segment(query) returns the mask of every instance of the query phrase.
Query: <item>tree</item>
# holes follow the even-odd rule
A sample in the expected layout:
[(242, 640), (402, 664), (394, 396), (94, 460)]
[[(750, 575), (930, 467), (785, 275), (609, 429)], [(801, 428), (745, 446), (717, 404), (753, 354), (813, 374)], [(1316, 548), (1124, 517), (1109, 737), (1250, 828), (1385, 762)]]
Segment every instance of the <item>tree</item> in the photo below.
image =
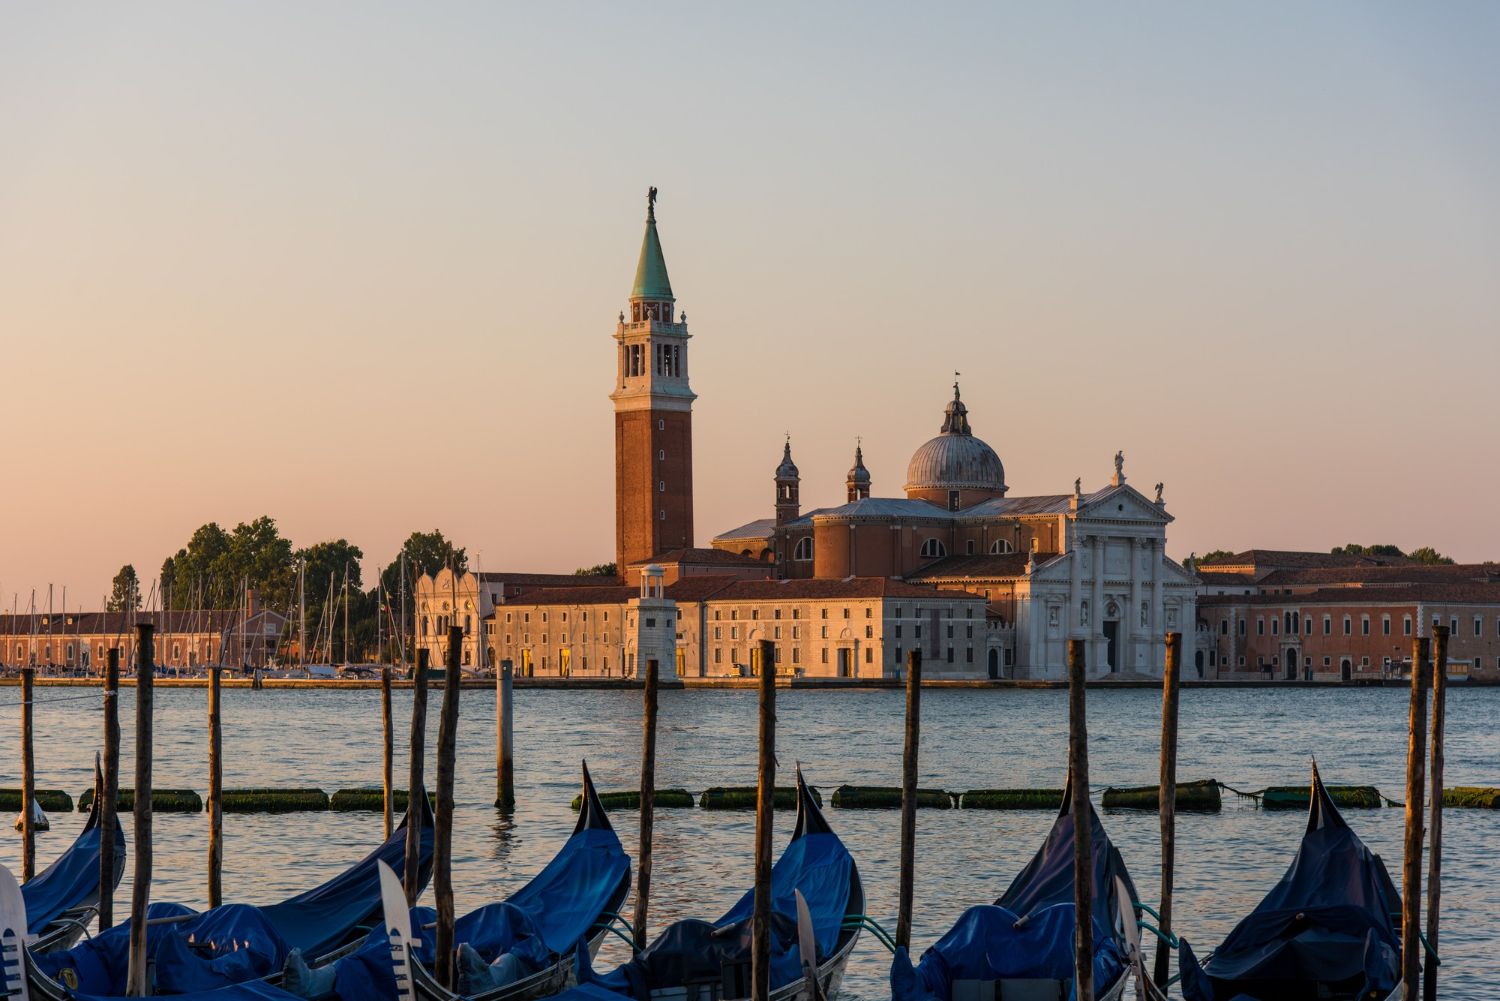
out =
[[(364, 634), (364, 623), (369, 620), (369, 631), (373, 639), (374, 601), (366, 599), (362, 587), (361, 562), (364, 554), (359, 547), (341, 539), (313, 544), (295, 552), (294, 561), (299, 562), (303, 568), (308, 629), (315, 630), (326, 612), (343, 616), (342, 602), (347, 577), (349, 600), (349, 617), (352, 648), (361, 649), (352, 641), (355, 636)], [(335, 642), (341, 650), (342, 630), (337, 624), (334, 632)], [(354, 659), (345, 653), (343, 660), (350, 661)]]
[(409, 633), (414, 632), (415, 613), (414, 582), (419, 575), (434, 574), (448, 566), (458, 573), (468, 572), (466, 549), (454, 546), (438, 529), (429, 532), (414, 532), (403, 542), (396, 557), (381, 571), (380, 578), (395, 615), (400, 616), (399, 596), (402, 587), (401, 574), (404, 556), (408, 599), (406, 609), (405, 626)]
[(618, 570), (616, 562), (608, 562), (588, 567), (575, 569), (574, 576), (595, 576), (618, 577)]
[(1364, 556), (1369, 557), (1403, 558), (1407, 555), (1397, 546), (1389, 544), (1366, 545), (1352, 544), (1346, 545), (1334, 548), (1330, 551), (1332, 555)]
[(204, 524), (194, 532), (187, 545), (163, 563), (162, 572), (167, 601), (170, 607), (178, 609), (201, 607), (232, 607), (242, 600), (243, 588), (247, 586), (256, 591), (262, 604), (286, 608), (291, 598), (294, 575), (293, 551), (290, 541), (281, 536), (273, 518), (263, 516), (248, 523), (240, 523), (230, 533), (214, 522)]
[(468, 571), (466, 548), (455, 547), (438, 529), (430, 532), (413, 532), (402, 544), (395, 559), (382, 570), (381, 578), (387, 591), (393, 594), (398, 593), (400, 586), (400, 571), (404, 554), (408, 586), (419, 575), (436, 573), (446, 567), (451, 567), (457, 574)]
[(1221, 549), (1217, 549), (1200, 556), (1189, 556), (1183, 560), (1184, 567), (1188, 566), (1190, 562), (1195, 562), (1198, 564), (1208, 563), (1234, 556), (1233, 552)]
[(138, 610), (142, 603), (137, 572), (131, 564), (125, 564), (113, 578), (112, 593), (106, 604), (106, 610), (110, 612), (120, 612)]
[(1455, 565), (1455, 559), (1443, 555), (1432, 547), (1426, 546), (1417, 548), (1406, 554), (1408, 558), (1419, 564), (1432, 565)]

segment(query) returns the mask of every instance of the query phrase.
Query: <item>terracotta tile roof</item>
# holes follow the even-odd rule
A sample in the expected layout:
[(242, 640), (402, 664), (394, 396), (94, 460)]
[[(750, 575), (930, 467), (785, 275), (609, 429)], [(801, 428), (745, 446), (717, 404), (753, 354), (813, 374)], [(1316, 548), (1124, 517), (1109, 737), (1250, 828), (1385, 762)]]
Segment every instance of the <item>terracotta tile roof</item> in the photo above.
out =
[(767, 565), (757, 559), (726, 550), (694, 547), (674, 550), (656, 555), (649, 559), (637, 561), (629, 564), (630, 568), (643, 567), (651, 564), (664, 565), (670, 564), (747, 566), (763, 567)]
[(1407, 564), (1396, 566), (1361, 566), (1284, 569), (1273, 571), (1259, 580), (1261, 587), (1337, 584), (1353, 586), (1432, 582), (1433, 583), (1470, 581), (1487, 582), (1500, 581), (1500, 564), (1494, 563), (1441, 565)]
[(618, 583), (618, 577), (599, 575), (560, 574), (500, 572), (486, 572), (476, 575), (483, 581), (489, 583), (500, 583), (525, 588), (566, 588), (589, 587)]
[(1404, 584), (1374, 588), (1333, 587), (1302, 594), (1206, 595), (1198, 597), (1199, 609), (1236, 605), (1271, 606), (1342, 605), (1351, 606), (1404, 605), (1419, 603), (1443, 603), (1500, 605), (1500, 583), (1464, 583)]
[(1196, 572), (1198, 578), (1203, 584), (1214, 585), (1251, 586), (1256, 585), (1256, 579), (1247, 574), (1240, 573), (1208, 571), (1200, 570)]
[(956, 591), (941, 591), (931, 586), (914, 584), (886, 577), (854, 577), (839, 579), (793, 579), (769, 581), (736, 581), (714, 596), (714, 600), (819, 600), (849, 598), (946, 598), (983, 601), (983, 597)]
[[(219, 609), (125, 613), (83, 612), (38, 612), (34, 617), (26, 613), (0, 615), (0, 636), (30, 636), (34, 629), (38, 638), (46, 638), (50, 632), (55, 639), (76, 635), (123, 635), (132, 632), (136, 623), (155, 624), (158, 637), (171, 633), (218, 633), (237, 630), (242, 620), (238, 611)], [(250, 616), (250, 631), (261, 635), (266, 623), (279, 628), (287, 622), (286, 616), (263, 608)]]
[[(606, 586), (537, 589), (505, 602), (506, 606), (616, 604), (624, 604), (641, 593), (639, 586), (618, 584)], [(667, 597), (680, 601), (698, 601), (721, 590), (736, 578), (728, 576), (701, 575), (682, 578), (665, 588)]]
[[(1024, 574), (1029, 555), (1025, 553), (964, 556), (952, 556), (941, 559), (908, 576), (909, 580), (917, 581), (937, 579), (1018, 577)], [(1037, 559), (1038, 565), (1056, 554), (1038, 553)]]
[(1404, 557), (1348, 555), (1305, 551), (1286, 551), (1259, 549), (1251, 549), (1233, 555), (1200, 562), (1199, 566), (1209, 569), (1224, 567), (1253, 566), (1258, 569), (1364, 567), (1402, 565), (1411, 563)]

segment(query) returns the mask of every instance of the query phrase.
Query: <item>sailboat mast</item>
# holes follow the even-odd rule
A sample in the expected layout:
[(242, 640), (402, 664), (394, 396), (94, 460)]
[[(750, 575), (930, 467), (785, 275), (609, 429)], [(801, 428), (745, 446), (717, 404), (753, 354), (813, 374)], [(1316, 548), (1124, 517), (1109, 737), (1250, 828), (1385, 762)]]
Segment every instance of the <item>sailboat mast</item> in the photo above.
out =
[(407, 619), (406, 598), (406, 557), (404, 550), (400, 555), (400, 601), (401, 617), (399, 626), (400, 630), (400, 648), (401, 668), (405, 671), (407, 660), (407, 628), (406, 623)]
[(349, 646), (349, 570), (346, 562), (345, 578), (343, 588), (343, 661), (346, 666), (350, 663)]
[(298, 581), (298, 606), (299, 628), (298, 637), (299, 665), (305, 669), (307, 660), (306, 641), (305, 572), (305, 560), (299, 564)]

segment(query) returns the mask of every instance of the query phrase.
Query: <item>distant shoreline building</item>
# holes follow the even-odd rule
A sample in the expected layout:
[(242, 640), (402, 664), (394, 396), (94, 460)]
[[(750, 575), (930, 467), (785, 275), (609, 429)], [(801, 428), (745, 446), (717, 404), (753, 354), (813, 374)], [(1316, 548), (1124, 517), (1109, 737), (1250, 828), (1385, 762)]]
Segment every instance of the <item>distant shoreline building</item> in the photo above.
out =
[(290, 620), (277, 612), (252, 609), (248, 616), (233, 610), (209, 610), (110, 612), (62, 612), (0, 615), (0, 669), (28, 666), (86, 674), (103, 674), (110, 649), (120, 649), (121, 671), (132, 671), (136, 663), (136, 624), (147, 623), (155, 626), (153, 649), (155, 664), (160, 668), (197, 669), (214, 665), (235, 669), (264, 669), (275, 665)]
[(1448, 625), (1450, 677), (1500, 681), (1500, 564), (1421, 565), (1405, 559), (1265, 550), (1252, 550), (1197, 565), (1200, 591), (1192, 670), (1199, 676), (1223, 680), (1374, 681), (1409, 676), (1413, 639), (1434, 636), (1431, 626)]
[(766, 638), (775, 644), (778, 672), (812, 677), (899, 678), (910, 650), (921, 650), (927, 677), (1061, 679), (1068, 639), (1085, 640), (1090, 677), (1159, 677), (1167, 632), (1192, 629), (1198, 582), (1164, 552), (1168, 515), (1159, 483), (1152, 499), (1126, 484), (1123, 455), (1117, 453), (1113, 478), (1098, 489), (1037, 497), (1010, 497), (1001, 458), (973, 432), (956, 382), (939, 434), (919, 448), (909, 464), (903, 497), (875, 498), (860, 447), (846, 478), (847, 504), (801, 513), (800, 478), (788, 441), (773, 476), (773, 515), (717, 535), (708, 549), (695, 546), (688, 326), (669, 279), (657, 225), (653, 187), (632, 291), (615, 327), (616, 378), (614, 383), (617, 579), (560, 575), (439, 573), (419, 579), (416, 591), (418, 644), (442, 664), (450, 625), (462, 629), (461, 661), (481, 671), (509, 659), (522, 675), (636, 677), (653, 660), (661, 676), (735, 676), (749, 672), (749, 645)]

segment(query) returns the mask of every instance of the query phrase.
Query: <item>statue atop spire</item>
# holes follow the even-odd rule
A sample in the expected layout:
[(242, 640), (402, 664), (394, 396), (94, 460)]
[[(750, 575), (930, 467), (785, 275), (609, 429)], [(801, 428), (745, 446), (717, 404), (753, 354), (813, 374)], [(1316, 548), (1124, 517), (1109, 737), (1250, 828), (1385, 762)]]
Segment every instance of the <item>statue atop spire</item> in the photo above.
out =
[[(630, 299), (634, 302), (647, 301), (658, 303), (652, 310), (652, 318), (670, 322), (670, 303), (675, 301), (669, 279), (656, 223), (654, 210), (659, 190), (653, 186), (648, 189), (648, 211), (645, 231)], [(633, 322), (639, 322), (646, 316), (636, 316), (632, 310)]]

